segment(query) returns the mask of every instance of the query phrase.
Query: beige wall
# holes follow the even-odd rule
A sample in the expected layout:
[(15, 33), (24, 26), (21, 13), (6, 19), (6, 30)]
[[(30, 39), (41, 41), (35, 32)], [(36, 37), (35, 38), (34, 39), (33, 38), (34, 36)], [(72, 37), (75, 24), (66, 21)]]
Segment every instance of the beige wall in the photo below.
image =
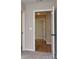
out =
[(48, 9), (52, 9), (53, 8), (53, 4), (55, 3), (52, 2), (38, 2), (40, 3), (36, 3), (26, 4), (26, 8), (25, 12), (26, 10), (25, 14), (25, 18), (26, 16), (25, 21), (25, 38), (24, 42), (25, 40), (25, 46), (24, 44), (23, 50), (34, 50), (34, 46), (33, 37), (33, 29), (32, 31), (33, 27), (33, 11), (35, 10)]

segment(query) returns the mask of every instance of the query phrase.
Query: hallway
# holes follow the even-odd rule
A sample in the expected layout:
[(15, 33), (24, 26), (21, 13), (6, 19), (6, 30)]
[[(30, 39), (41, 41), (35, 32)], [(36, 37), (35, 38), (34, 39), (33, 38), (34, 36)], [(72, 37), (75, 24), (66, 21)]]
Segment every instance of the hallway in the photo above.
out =
[(37, 52), (31, 52), (26, 51), (22, 52), (22, 54), (21, 59), (53, 59), (52, 56), (52, 54), (51, 53), (47, 53)]

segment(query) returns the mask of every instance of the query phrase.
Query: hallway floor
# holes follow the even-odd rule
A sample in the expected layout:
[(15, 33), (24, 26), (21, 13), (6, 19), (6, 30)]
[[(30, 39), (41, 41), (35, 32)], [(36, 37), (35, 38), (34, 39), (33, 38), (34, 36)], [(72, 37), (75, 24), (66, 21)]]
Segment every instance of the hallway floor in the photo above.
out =
[(52, 57), (52, 53), (39, 52), (33, 52), (26, 51), (22, 52), (22, 54), (21, 59), (54, 59)]

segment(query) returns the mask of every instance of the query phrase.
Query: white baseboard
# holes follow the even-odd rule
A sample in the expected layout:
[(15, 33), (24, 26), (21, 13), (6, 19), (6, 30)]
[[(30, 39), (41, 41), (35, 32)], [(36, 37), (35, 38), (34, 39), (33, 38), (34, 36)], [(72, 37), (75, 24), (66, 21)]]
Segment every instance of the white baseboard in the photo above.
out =
[(23, 49), (23, 51), (33, 51), (34, 52), (36, 50), (30, 49)]

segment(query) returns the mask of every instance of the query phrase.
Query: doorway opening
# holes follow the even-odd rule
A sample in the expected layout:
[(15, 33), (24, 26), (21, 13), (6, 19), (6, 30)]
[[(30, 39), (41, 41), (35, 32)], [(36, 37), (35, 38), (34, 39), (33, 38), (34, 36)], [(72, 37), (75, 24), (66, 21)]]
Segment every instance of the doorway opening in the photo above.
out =
[(51, 22), (52, 16), (51, 15), (51, 11), (43, 11), (39, 12), (35, 12), (35, 51), (44, 52), (48, 52), (52, 53), (52, 45), (51, 32), (51, 25), (52, 27)]

